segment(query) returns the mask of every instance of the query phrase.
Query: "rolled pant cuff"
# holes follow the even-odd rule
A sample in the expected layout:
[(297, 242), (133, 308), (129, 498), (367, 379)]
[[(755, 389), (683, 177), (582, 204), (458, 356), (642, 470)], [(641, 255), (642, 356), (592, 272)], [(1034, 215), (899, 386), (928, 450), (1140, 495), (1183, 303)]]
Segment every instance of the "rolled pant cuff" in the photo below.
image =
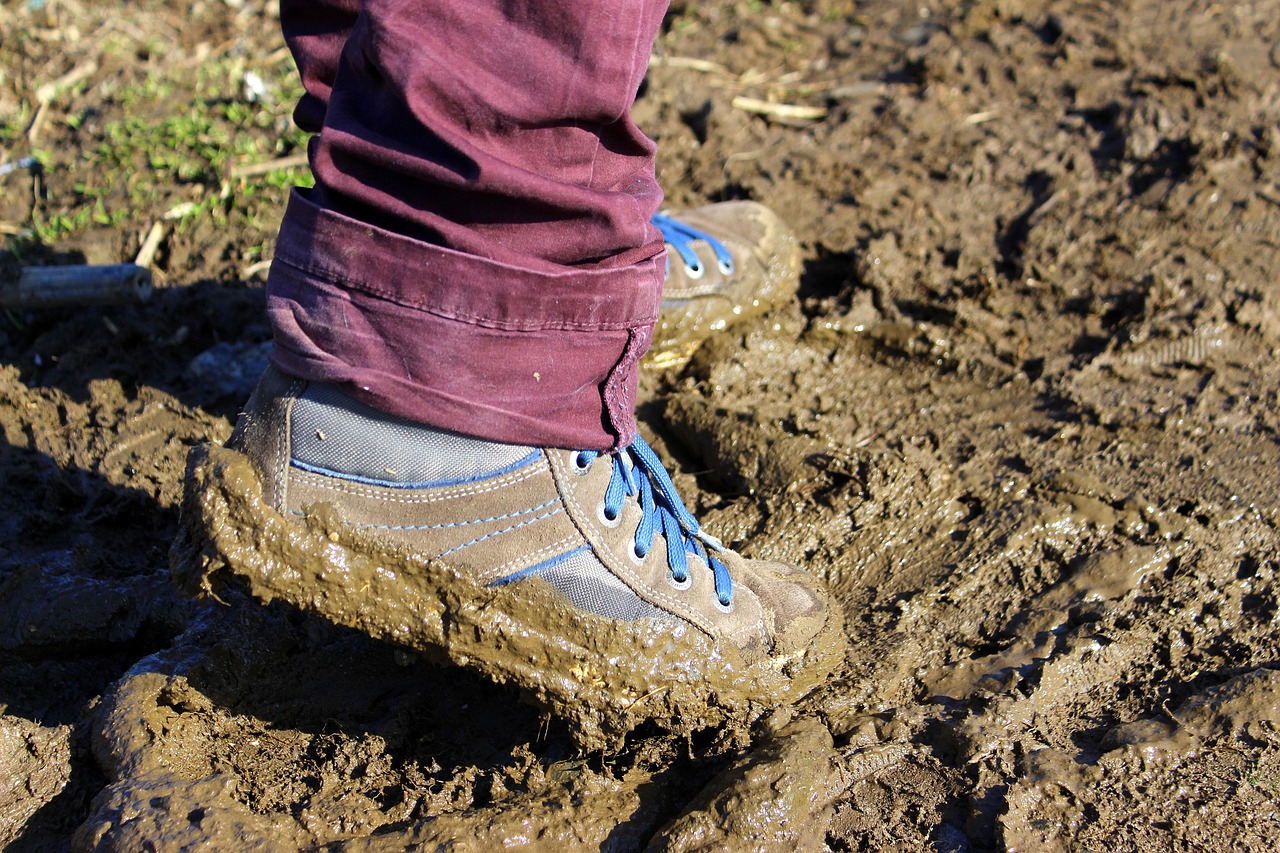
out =
[(296, 190), (287, 207), (267, 285), (268, 312), (275, 334), (272, 362), (281, 371), (304, 379), (340, 383), (357, 398), (390, 414), (493, 441), (579, 449), (609, 450), (627, 446), (635, 435), (634, 409), (639, 359), (649, 346), (661, 296), (664, 271), (660, 241), (649, 259), (620, 269), (566, 268), (552, 273), (521, 268), (398, 235), (317, 206)]

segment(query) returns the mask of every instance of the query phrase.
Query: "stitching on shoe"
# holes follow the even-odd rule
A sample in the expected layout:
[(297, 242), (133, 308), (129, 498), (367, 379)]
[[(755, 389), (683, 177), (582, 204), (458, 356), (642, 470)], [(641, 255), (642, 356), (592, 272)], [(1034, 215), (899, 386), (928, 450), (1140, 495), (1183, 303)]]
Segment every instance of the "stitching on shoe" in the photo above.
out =
[(525, 563), (533, 565), (542, 557), (563, 549), (573, 546), (579, 537), (570, 536), (542, 548), (530, 554), (510, 561), (500, 566), (493, 568), (488, 574), (496, 573), (501, 574), (509, 573), (512, 569)]
[(428, 525), (380, 525), (363, 522), (354, 522), (343, 519), (343, 523), (356, 527), (369, 529), (384, 530), (418, 531), (447, 529), (494, 522), (525, 516), (545, 509), (557, 503), (557, 498), (536, 506), (501, 515), (484, 518)]
[(672, 288), (669, 292), (664, 290), (664, 297), (669, 299), (686, 300), (709, 296), (719, 296), (730, 302), (732, 297), (724, 293), (724, 285), (728, 282), (723, 277), (720, 281), (689, 288)]
[(287, 387), (282, 397), (284, 412), (279, 421), (276, 452), (277, 456), (275, 477), (278, 493), (276, 497), (281, 508), (288, 507), (288, 461), (291, 455), (291, 424), (294, 404), (305, 388), (307, 382), (295, 378)]
[(425, 505), (458, 498), (475, 496), (498, 490), (524, 481), (543, 471), (542, 467), (535, 464), (517, 472), (487, 481), (485, 486), (476, 488), (463, 486), (438, 487), (414, 497), (405, 497), (402, 490), (368, 486), (313, 473), (297, 468), (293, 469), (297, 480), (307, 482), (316, 487), (351, 495), (376, 499), (384, 502), (410, 505), (421, 504)]
[(558, 507), (556, 509), (532, 518), (496, 531), (491, 532), (438, 554), (437, 559), (442, 558), (468, 547), (498, 536), (523, 528), (565, 512), (564, 508)]

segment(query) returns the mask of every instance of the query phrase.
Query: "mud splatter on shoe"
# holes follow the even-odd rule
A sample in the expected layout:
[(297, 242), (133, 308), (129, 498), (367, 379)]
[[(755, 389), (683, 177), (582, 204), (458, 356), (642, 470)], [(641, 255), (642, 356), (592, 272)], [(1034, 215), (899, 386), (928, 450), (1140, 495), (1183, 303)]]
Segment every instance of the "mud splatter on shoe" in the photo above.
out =
[(644, 365), (655, 368), (673, 367), (685, 363), (703, 340), (739, 321), (760, 315), (797, 293), (799, 270), (799, 250), (793, 235), (770, 209), (753, 201), (733, 201), (699, 207), (674, 215), (660, 214), (652, 220), (666, 238), (668, 263), (659, 318)]
[(616, 455), (511, 446), (473, 439), (385, 416), (325, 384), (300, 382), (268, 369), (226, 448), (208, 445), (192, 451), (186, 486), (183, 533), (173, 551), (173, 568), (191, 589), (213, 590), (224, 568), (243, 579), (260, 600), (281, 599), (373, 636), (446, 653), (456, 663), (518, 686), (572, 724), (583, 747), (606, 748), (646, 719), (678, 732), (749, 720), (765, 708), (799, 699), (829, 674), (846, 649), (841, 620), (809, 574), (784, 564), (744, 559), (706, 534), (679, 500), (668, 475), (642, 439)]

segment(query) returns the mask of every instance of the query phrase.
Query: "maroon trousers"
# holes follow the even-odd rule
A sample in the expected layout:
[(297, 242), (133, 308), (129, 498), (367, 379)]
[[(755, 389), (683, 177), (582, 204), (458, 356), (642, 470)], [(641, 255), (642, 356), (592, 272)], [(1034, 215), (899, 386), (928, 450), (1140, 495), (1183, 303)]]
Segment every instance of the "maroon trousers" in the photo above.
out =
[(294, 192), (284, 217), (266, 292), (275, 341), (272, 360), (286, 374), (343, 384), (352, 394), (386, 412), (474, 436), (514, 443), (601, 450), (623, 447), (633, 438), (637, 363), (651, 339), (665, 273), (662, 238), (648, 221), (662, 201), (654, 172), (654, 146), (631, 121), (630, 113), (667, 0), (472, 0), (281, 0), (281, 21), (306, 91), (294, 114), (300, 126), (315, 133), (309, 149), (316, 187)]

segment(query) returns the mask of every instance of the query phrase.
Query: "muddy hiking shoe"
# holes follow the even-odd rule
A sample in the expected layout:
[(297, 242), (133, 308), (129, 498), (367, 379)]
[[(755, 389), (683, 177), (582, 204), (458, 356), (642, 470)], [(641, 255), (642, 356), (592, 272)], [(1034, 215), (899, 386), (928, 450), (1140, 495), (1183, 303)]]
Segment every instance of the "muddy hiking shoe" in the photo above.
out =
[(661, 369), (686, 363), (703, 340), (737, 322), (761, 315), (797, 293), (800, 259), (796, 239), (773, 212), (759, 203), (734, 200), (687, 210), (675, 216), (659, 214), (651, 221), (663, 234), (668, 253), (662, 303), (652, 345), (643, 363)]
[[(192, 452), (186, 486), (184, 530), (173, 550), (174, 572), (194, 591), (213, 592), (230, 572), (262, 600), (280, 599), (366, 633), (445, 655), (500, 682), (514, 683), (569, 722), (583, 747), (604, 748), (647, 719), (678, 733), (751, 718), (761, 710), (803, 697), (835, 667), (846, 648), (841, 621), (807, 573), (784, 564), (745, 560), (708, 535), (684, 506), (659, 459), (641, 438), (618, 455), (511, 446), (469, 438), (386, 416), (325, 384), (299, 382), (268, 369), (226, 447), (206, 446)], [(703, 338), (739, 319), (757, 315), (795, 293), (799, 258), (794, 239), (768, 209), (752, 202), (728, 202), (655, 218), (670, 254), (651, 366), (683, 364)]]
[(844, 653), (841, 621), (809, 574), (784, 564), (744, 559), (704, 532), (676, 495), (670, 477), (642, 438), (618, 454), (510, 446), (469, 438), (383, 415), (326, 384), (301, 382), (269, 369), (251, 398), (227, 447), (207, 445), (192, 451), (187, 478), (183, 533), (174, 549), (173, 568), (191, 589), (213, 591), (228, 569), (261, 600), (279, 599), (369, 634), (424, 649), (441, 649), (455, 662), (522, 689), (570, 723), (581, 746), (604, 749), (646, 719), (677, 732), (751, 718), (764, 709), (800, 698), (824, 678)]

